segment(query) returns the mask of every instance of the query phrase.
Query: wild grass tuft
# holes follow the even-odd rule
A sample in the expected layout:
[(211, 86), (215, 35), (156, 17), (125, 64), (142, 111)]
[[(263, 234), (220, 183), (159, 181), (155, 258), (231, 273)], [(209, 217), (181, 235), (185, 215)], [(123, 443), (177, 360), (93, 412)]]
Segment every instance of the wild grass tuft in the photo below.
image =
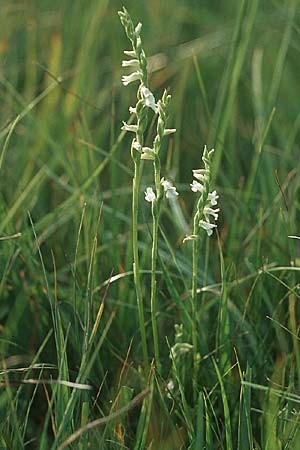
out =
[(10, 2), (1, 1), (0, 59), (1, 63), (0, 160), (0, 449), (96, 449), (293, 450), (300, 448), (299, 413), (299, 265), (299, 135), (300, 123), (298, 89), (299, 43), (299, 6), (297, 0), (265, 2), (254, 0), (215, 2), (177, 1), (126, 2), (126, 9), (116, 0)]

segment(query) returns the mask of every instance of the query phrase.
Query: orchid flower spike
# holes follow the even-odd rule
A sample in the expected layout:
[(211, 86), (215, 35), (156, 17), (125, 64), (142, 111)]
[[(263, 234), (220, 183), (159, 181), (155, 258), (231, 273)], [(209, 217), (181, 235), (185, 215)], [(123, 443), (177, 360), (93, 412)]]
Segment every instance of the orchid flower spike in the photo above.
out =
[[(218, 219), (220, 208), (213, 209), (212, 207), (217, 205), (217, 201), (219, 197), (215, 190), (209, 193), (211, 181), (211, 160), (214, 150), (208, 151), (205, 145), (203, 153), (202, 160), (204, 164), (204, 169), (196, 169), (192, 171), (195, 178), (190, 185), (192, 192), (197, 193), (201, 193), (197, 204), (197, 208), (194, 220), (194, 231), (196, 231), (200, 228), (204, 229), (207, 233), (208, 237), (212, 235), (213, 231), (217, 226), (214, 222)], [(197, 235), (197, 232), (193, 233)]]

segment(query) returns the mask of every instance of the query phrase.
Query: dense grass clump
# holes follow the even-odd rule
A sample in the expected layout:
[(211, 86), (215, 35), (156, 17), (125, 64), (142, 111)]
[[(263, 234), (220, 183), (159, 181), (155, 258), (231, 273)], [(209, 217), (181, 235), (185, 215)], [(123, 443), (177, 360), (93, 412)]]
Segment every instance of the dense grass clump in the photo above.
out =
[[(300, 120), (298, 86), (300, 12), (298, 0), (272, 1), (253, 0), (201, 1), (126, 1), (135, 27), (140, 20), (144, 26), (124, 31), (117, 13), (124, 6), (116, 0), (2, 1), (0, 23), (1, 104), (0, 115), (0, 449), (93, 449), (300, 450), (299, 414), (300, 410), (299, 291), (299, 136)], [(139, 62), (145, 72), (130, 84), (121, 63), (124, 49), (132, 51), (140, 32), (144, 51)], [(146, 124), (133, 135), (125, 130), (136, 123), (135, 104)], [(194, 178), (194, 193), (190, 188), (195, 168), (207, 178)], [(207, 226), (207, 213), (219, 220)]]

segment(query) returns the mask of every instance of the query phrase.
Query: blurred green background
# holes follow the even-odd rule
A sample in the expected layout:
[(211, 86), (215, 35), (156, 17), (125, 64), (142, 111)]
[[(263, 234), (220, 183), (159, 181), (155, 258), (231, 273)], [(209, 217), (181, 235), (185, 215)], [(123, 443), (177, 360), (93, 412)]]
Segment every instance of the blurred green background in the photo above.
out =
[[(177, 209), (164, 206), (162, 228), (167, 234), (169, 242), (161, 238), (160, 251), (180, 299), (186, 298), (186, 287), (182, 277), (189, 281), (191, 271), (190, 248), (181, 244), (191, 222), (194, 198), (190, 195), (191, 169), (200, 168), (203, 145), (215, 147), (214, 178), (220, 197), (219, 238), (225, 262), (229, 332), (225, 344), (236, 351), (243, 370), (250, 364), (255, 382), (264, 386), (271, 377), (279, 385), (298, 387), (300, 370), (298, 334), (299, 312), (299, 240), (287, 237), (299, 234), (299, 131), (300, 123), (299, 94), (300, 8), (297, 0), (156, 1), (54, 0), (0, 1), (0, 231), (0, 277), (0, 352), (3, 370), (43, 362), (51, 365), (31, 377), (54, 378), (61, 357), (65, 364), (63, 373), (74, 380), (82, 357), (82, 328), (85, 300), (90, 298), (93, 324), (100, 304), (105, 297), (104, 315), (99, 327), (101, 351), (95, 359), (86, 381), (97, 387), (103, 381), (103, 404), (90, 412), (90, 418), (109, 411), (109, 401), (115, 397), (125, 356), (132, 338), (133, 346), (125, 384), (139, 387), (138, 367), (141, 361), (133, 280), (130, 274), (132, 262), (131, 235), (131, 188), (133, 169), (129, 151), (130, 137), (121, 135), (122, 120), (128, 120), (128, 106), (135, 104), (135, 87), (121, 85), (123, 50), (130, 48), (116, 12), (125, 4), (135, 23), (141, 20), (144, 48), (149, 58), (150, 86), (157, 99), (166, 87), (172, 95), (170, 125), (178, 131), (164, 147), (163, 173), (174, 181), (181, 194)], [(16, 391), (0, 393), (0, 410), (4, 448), (21, 448), (20, 441), (9, 441), (13, 427), (23, 425), (24, 441), (42, 433), (45, 414), (49, 405), (42, 390), (22, 386)], [(170, 364), (165, 334), (173, 344), (175, 323), (180, 322), (180, 314), (163, 276), (159, 288), (159, 323), (166, 380)], [(212, 288), (203, 300), (204, 355), (218, 350), (218, 293)], [(204, 244), (200, 270), (201, 284), (220, 288), (220, 265), (217, 238)], [(257, 448), (279, 449), (285, 437), (278, 437), (270, 423), (259, 413), (253, 420)], [(150, 211), (141, 194), (140, 229), (142, 268), (150, 268)], [(49, 302), (58, 306), (66, 350), (57, 358)], [(266, 403), (258, 394), (254, 401), (257, 410), (276, 411), (280, 409), (279, 401)], [(211, 376), (212, 366), (203, 364), (203, 385), (208, 391), (217, 380)], [(233, 375), (229, 388), (234, 412), (238, 389)], [(144, 166), (143, 187), (152, 180), (151, 170)], [(106, 291), (105, 281), (116, 274), (122, 274)], [(51, 432), (46, 426), (44, 442), (49, 445)], [(216, 430), (218, 444), (222, 449), (222, 430)], [(268, 442), (261, 429), (277, 437)], [(66, 434), (80, 422), (76, 415)], [(137, 419), (132, 419), (127, 430), (135, 429)], [(145, 275), (144, 286), (147, 293), (149, 280)], [(29, 448), (39, 448), (36, 439)], [(165, 442), (163, 449), (176, 448)], [(21, 237), (6, 238), (21, 232)], [(146, 319), (151, 318), (146, 304)]]

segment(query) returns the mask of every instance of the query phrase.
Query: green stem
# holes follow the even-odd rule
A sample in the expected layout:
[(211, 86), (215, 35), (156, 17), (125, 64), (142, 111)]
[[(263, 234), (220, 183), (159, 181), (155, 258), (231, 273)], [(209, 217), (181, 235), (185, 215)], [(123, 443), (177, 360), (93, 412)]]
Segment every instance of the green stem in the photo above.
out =
[(141, 337), (142, 347), (144, 362), (146, 370), (149, 370), (149, 365), (146, 335), (144, 313), (142, 293), (139, 264), (138, 243), (138, 202), (140, 179), (140, 159), (136, 158), (134, 160), (133, 196), (132, 197), (132, 229), (133, 251), (133, 266), (134, 280), (136, 292), (138, 309), (139, 323)]
[(157, 369), (160, 374), (161, 368), (159, 353), (158, 332), (156, 316), (156, 312), (157, 307), (156, 302), (156, 289), (157, 285), (156, 276), (157, 256), (158, 240), (158, 228), (159, 222), (160, 200), (160, 165), (158, 156), (154, 162), (154, 172), (156, 192), (157, 198), (152, 204), (152, 217), (153, 221), (152, 232), (152, 242), (151, 265), (151, 301), (150, 299), (151, 307), (151, 316), (152, 328), (154, 347), (154, 353), (156, 365)]
[(194, 219), (194, 224), (193, 233), (196, 238), (193, 242), (192, 257), (192, 320), (192, 337), (194, 360), (194, 374), (193, 378), (194, 392), (195, 399), (197, 395), (197, 379), (199, 362), (198, 359), (198, 315), (197, 300), (198, 268), (199, 239), (199, 228), (198, 224), (199, 218), (196, 212)]

